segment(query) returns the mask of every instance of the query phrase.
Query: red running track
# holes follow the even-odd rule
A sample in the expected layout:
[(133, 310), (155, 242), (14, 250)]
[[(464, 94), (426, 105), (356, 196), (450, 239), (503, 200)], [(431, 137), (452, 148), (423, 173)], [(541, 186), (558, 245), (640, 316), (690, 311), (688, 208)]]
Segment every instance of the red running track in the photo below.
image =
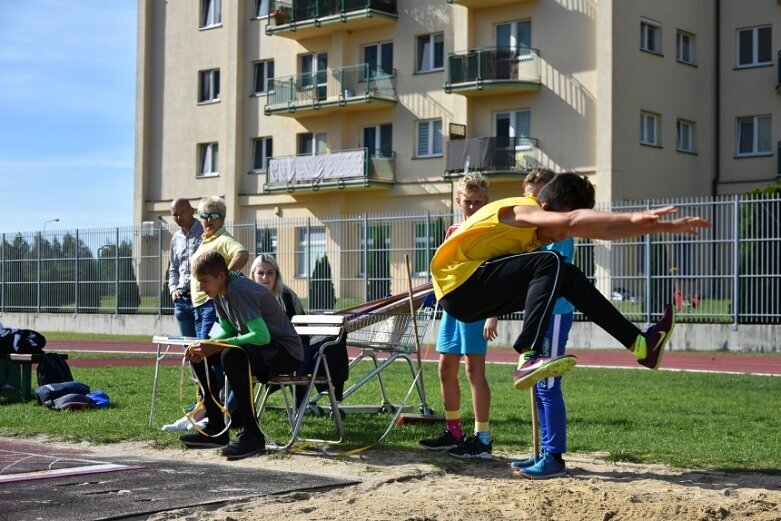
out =
[[(694, 352), (667, 352), (662, 363), (662, 369), (713, 372), (759, 374), (781, 376), (781, 354), (753, 354)], [(47, 343), (47, 351), (67, 352), (129, 354), (140, 354), (152, 356), (156, 353), (156, 347), (151, 341), (147, 343), (131, 342), (91, 342), (51, 341)], [(635, 368), (639, 367), (630, 353), (622, 350), (584, 350), (570, 349), (567, 353), (576, 355), (580, 366), (595, 367)], [(146, 358), (111, 358), (109, 363), (105, 358), (85, 358), (72, 358), (68, 364), (77, 367), (96, 367), (108, 365), (144, 365), (153, 363)], [(513, 364), (517, 363), (518, 355), (511, 349), (489, 349), (487, 358), (489, 362)], [(438, 359), (438, 354), (431, 348), (423, 350), (424, 359), (433, 361)], [(181, 360), (179, 356), (169, 356), (162, 361), (166, 365), (180, 364)], [(176, 355), (180, 348), (172, 345), (169, 354)], [(359, 350), (350, 348), (349, 353), (351, 357), (356, 356)]]

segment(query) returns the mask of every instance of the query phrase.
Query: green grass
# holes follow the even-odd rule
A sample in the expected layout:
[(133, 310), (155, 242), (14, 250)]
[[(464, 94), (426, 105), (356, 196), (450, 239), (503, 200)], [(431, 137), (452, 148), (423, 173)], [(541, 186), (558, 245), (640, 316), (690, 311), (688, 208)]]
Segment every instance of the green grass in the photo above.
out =
[[(568, 446), (570, 452), (606, 454), (609, 460), (663, 463), (678, 467), (693, 467), (723, 470), (777, 472), (781, 465), (781, 420), (776, 397), (781, 396), (781, 378), (732, 375), (611, 369), (578, 368), (563, 380), (568, 414)], [(7, 394), (0, 394), (0, 435), (23, 437), (45, 435), (64, 440), (106, 443), (130, 440), (146, 442), (155, 447), (178, 447), (177, 434), (160, 432), (160, 425), (182, 416), (182, 405), (193, 401), (194, 388), (187, 383), (180, 401), (179, 367), (162, 367), (154, 429), (148, 427), (149, 406), (153, 373), (151, 363), (144, 367), (73, 368), (74, 377), (95, 389), (107, 391), (113, 404), (108, 410), (54, 412), (32, 402), (20, 403)], [(511, 387), (511, 366), (489, 365), (486, 372), (492, 385), (491, 431), (497, 452), (526, 453), (531, 445), (529, 395)], [(353, 413), (346, 417), (347, 449), (374, 443), (385, 430), (392, 417), (388, 414)], [(437, 434), (442, 424), (404, 424), (393, 429), (381, 447), (418, 451), (418, 439)], [(398, 362), (382, 374), (392, 402), (399, 403), (411, 383), (410, 369)], [(438, 412), (442, 411), (435, 364), (425, 364), (424, 373), (429, 405)], [(370, 383), (342, 403), (380, 405), (380, 395), (377, 383)], [(333, 425), (327, 418), (307, 418), (306, 435), (331, 436)], [(264, 428), (274, 436), (286, 433), (283, 414), (270, 410), (264, 417)], [(473, 422), (467, 383), (462, 380), (462, 409), (466, 428)], [(365, 362), (352, 372), (353, 380), (369, 367)], [(419, 401), (414, 392), (407, 404), (417, 408)]]

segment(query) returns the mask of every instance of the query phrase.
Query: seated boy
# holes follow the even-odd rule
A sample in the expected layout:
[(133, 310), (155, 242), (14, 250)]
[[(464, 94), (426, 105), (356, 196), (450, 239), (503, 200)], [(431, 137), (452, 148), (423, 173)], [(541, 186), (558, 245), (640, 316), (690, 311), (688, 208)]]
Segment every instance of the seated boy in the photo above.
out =
[[(304, 353), (301, 340), (284, 311), (274, 296), (268, 289), (241, 275), (229, 272), (225, 260), (219, 252), (209, 251), (196, 258), (192, 267), (193, 275), (204, 292), (214, 301), (220, 330), (210, 340), (237, 346), (232, 348), (200, 342), (191, 345), (185, 355), (204, 391), (203, 397), (208, 423), (204, 431), (180, 436), (182, 443), (189, 448), (205, 448), (225, 446), (220, 452), (230, 460), (239, 459), (265, 452), (265, 441), (255, 417), (251, 383), (249, 374), (250, 370), (264, 384), (275, 375), (293, 372), (302, 362)], [(208, 384), (205, 369), (206, 365), (221, 364), (236, 399), (235, 417), (244, 428), (237, 440), (229, 445), (229, 434), (225, 426), (222, 409)]]
[(594, 188), (585, 177), (567, 173), (558, 175), (541, 190), (537, 198), (519, 197), (500, 200), (484, 205), (437, 249), (431, 264), (435, 293), (443, 309), (459, 320), (469, 322), (524, 310), (523, 327), (513, 346), (522, 356), (515, 377), (515, 388), (526, 389), (542, 378), (559, 376), (574, 366), (574, 357), (549, 358), (541, 356), (545, 336), (556, 299), (563, 296), (585, 315), (633, 352), (640, 365), (656, 370), (661, 361), (663, 350), (674, 324), (672, 306), (667, 305), (659, 322), (643, 333), (616, 309), (575, 265), (565, 263), (560, 254), (537, 248), (571, 236), (607, 240), (632, 237), (655, 232), (664, 232), (697, 234), (697, 228), (710, 226), (707, 221), (699, 217), (685, 217), (664, 221), (659, 219), (676, 211), (672, 206), (631, 213), (594, 212)]

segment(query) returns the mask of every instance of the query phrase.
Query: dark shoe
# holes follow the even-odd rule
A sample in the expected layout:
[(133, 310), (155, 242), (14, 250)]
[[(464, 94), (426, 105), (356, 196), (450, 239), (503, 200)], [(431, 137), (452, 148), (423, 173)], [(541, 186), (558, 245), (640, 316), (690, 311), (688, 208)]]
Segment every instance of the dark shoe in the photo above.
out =
[(492, 459), (492, 442), (485, 444), (476, 436), (472, 436), (461, 446), (448, 451), (448, 455), (461, 459), (481, 459), (488, 460)]
[(195, 432), (191, 434), (187, 434), (180, 436), (180, 440), (187, 448), (212, 448), (221, 447), (227, 445), (229, 441), (229, 433), (225, 432), (221, 434), (218, 434), (222, 429), (217, 430), (211, 429), (207, 426), (205, 431), (206, 435), (199, 432)]
[(253, 435), (242, 433), (237, 440), (222, 449), (221, 454), (229, 460), (238, 460), (266, 452), (265, 443), (265, 439), (262, 437), (259, 438)]
[[(674, 307), (670, 304), (666, 304), (662, 316), (658, 322), (650, 327), (643, 335), (644, 341), (643, 346), (636, 346), (636, 350), (635, 354), (638, 359), (639, 364), (650, 369), (657, 369), (661, 363), (665, 348), (675, 324)], [(645, 353), (640, 352), (644, 347)]]
[(564, 463), (558, 461), (551, 455), (546, 453), (537, 463), (527, 468), (520, 469), (518, 472), (519, 476), (529, 479), (533, 479), (538, 480), (543, 479), (547, 479), (566, 476), (566, 468)]
[(542, 449), (540, 455), (536, 456), (530, 456), (529, 458), (522, 460), (516, 460), (511, 462), (510, 465), (513, 470), (517, 470), (524, 469), (530, 467), (534, 465), (541, 460), (545, 453)]
[(529, 388), (534, 385), (537, 381), (547, 378), (561, 376), (570, 370), (576, 365), (577, 361), (576, 357), (572, 355), (568, 355), (552, 358), (537, 356), (534, 352), (529, 352), (521, 355), (518, 366), (514, 374), (514, 384), (517, 390), (524, 390)]
[(445, 429), (440, 435), (434, 438), (423, 439), (419, 441), (419, 444), (425, 448), (431, 450), (447, 450), (454, 449), (463, 445), (464, 443), (463, 439), (460, 440), (453, 436), (453, 435), (449, 430)]

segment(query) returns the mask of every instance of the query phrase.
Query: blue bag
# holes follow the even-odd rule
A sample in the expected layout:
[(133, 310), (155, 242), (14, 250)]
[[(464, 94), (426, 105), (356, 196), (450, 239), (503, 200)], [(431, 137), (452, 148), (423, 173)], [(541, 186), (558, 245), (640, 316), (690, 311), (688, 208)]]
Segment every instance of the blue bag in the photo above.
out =
[(87, 396), (92, 402), (94, 407), (99, 408), (108, 408), (110, 403), (109, 397), (103, 390), (98, 390), (93, 392), (88, 393)]

